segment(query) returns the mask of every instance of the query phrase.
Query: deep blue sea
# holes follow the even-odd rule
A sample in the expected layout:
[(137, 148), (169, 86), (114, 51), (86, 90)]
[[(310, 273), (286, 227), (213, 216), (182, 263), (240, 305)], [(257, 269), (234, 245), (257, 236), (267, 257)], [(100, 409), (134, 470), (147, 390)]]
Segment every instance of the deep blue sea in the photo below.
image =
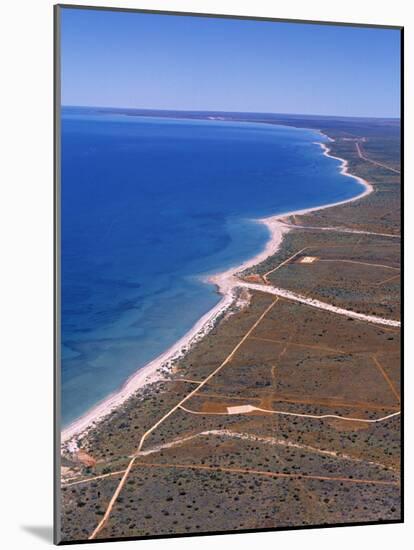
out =
[(240, 263), (260, 251), (268, 238), (267, 229), (251, 219), (348, 198), (362, 192), (359, 182), (338, 173), (339, 161), (325, 157), (316, 142), (325, 140), (317, 132), (274, 125), (204, 120), (182, 120), (129, 116), (88, 109), (62, 108), (61, 261), (62, 295), (62, 425), (66, 425), (119, 387), (130, 375), (169, 347), (220, 299), (213, 286), (200, 282), (200, 275), (219, 271)]

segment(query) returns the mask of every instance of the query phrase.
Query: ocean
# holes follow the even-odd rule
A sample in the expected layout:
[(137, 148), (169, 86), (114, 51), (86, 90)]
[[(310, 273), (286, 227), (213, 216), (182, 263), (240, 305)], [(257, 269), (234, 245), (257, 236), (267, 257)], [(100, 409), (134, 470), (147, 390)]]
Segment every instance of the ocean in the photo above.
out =
[(264, 247), (268, 236), (267, 227), (254, 222), (256, 218), (329, 203), (353, 197), (361, 192), (361, 183), (339, 173), (340, 161), (324, 156), (318, 142), (328, 141), (316, 131), (259, 123), (141, 117), (96, 109), (63, 107), (61, 117), (61, 394), (63, 428), (120, 387), (130, 375), (163, 352), (188, 331), (198, 319), (220, 300), (214, 286), (204, 283), (201, 277), (238, 264), (255, 255)]

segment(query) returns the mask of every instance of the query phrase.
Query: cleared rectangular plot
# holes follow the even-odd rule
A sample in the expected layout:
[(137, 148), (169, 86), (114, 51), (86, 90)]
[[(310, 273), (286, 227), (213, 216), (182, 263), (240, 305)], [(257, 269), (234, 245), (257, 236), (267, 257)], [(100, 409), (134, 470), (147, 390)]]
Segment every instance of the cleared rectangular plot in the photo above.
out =
[(255, 410), (255, 407), (249, 404), (248, 405), (232, 406), (227, 406), (227, 410), (228, 414), (243, 414), (251, 412)]

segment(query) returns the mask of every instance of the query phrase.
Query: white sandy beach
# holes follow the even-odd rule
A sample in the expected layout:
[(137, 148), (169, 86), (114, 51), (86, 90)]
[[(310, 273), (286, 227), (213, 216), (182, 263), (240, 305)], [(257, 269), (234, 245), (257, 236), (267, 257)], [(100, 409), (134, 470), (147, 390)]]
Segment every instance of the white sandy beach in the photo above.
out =
[(318, 142), (323, 151), (324, 155), (341, 162), (340, 171), (341, 174), (357, 180), (364, 188), (362, 192), (354, 197), (325, 205), (287, 212), (256, 220), (260, 223), (264, 223), (268, 228), (270, 233), (270, 238), (265, 247), (261, 252), (254, 257), (240, 265), (208, 278), (208, 281), (217, 285), (220, 293), (224, 294), (229, 291), (237, 285), (236, 275), (241, 272), (260, 263), (278, 251), (283, 240), (283, 236), (292, 229), (285, 222), (285, 218), (294, 215), (302, 215), (359, 200), (373, 191), (373, 186), (361, 177), (352, 175), (348, 171), (348, 161), (330, 154), (330, 149), (323, 143)]
[[(292, 229), (283, 220), (289, 216), (305, 214), (358, 200), (372, 192), (374, 187), (362, 178), (348, 173), (348, 161), (331, 155), (329, 147), (323, 143), (317, 143), (321, 146), (324, 155), (335, 159), (341, 162), (340, 170), (341, 174), (354, 178), (365, 188), (360, 194), (352, 198), (321, 206), (288, 212), (256, 220), (259, 223), (265, 224), (269, 228), (270, 237), (264, 249), (255, 256), (242, 264), (207, 278), (207, 282), (215, 284), (222, 297), (218, 304), (198, 320), (196, 324), (179, 340), (159, 356), (132, 375), (125, 383), (120, 390), (110, 395), (64, 429), (61, 434), (62, 443), (67, 443), (84, 432), (111, 412), (114, 408), (118, 407), (140, 388), (152, 382), (162, 379), (162, 369), (168, 368), (172, 362), (185, 354), (192, 345), (206, 335), (213, 327), (218, 317), (226, 311), (235, 301), (235, 290), (238, 286), (237, 274), (261, 262), (278, 251), (286, 233)], [(330, 137), (328, 141), (334, 141)]]

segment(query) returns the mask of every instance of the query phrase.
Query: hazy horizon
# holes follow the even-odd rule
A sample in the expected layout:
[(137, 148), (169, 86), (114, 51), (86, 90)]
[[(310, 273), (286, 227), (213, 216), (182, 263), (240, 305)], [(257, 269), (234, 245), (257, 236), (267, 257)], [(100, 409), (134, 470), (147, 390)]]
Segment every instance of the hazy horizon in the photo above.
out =
[(164, 108), (155, 108), (134, 106), (106, 105), (97, 105), (61, 104), (61, 108), (65, 108), (114, 109), (141, 111), (173, 112), (190, 113), (212, 113), (235, 114), (249, 114), (283, 116), (318, 118), (335, 118), (358, 119), (401, 120), (400, 115), (396, 116), (362, 116), (327, 114), (314, 113), (292, 112), (286, 112), (274, 111), (270, 112), (262, 111), (245, 111), (223, 110), (191, 109), (175, 109), (166, 107)]

